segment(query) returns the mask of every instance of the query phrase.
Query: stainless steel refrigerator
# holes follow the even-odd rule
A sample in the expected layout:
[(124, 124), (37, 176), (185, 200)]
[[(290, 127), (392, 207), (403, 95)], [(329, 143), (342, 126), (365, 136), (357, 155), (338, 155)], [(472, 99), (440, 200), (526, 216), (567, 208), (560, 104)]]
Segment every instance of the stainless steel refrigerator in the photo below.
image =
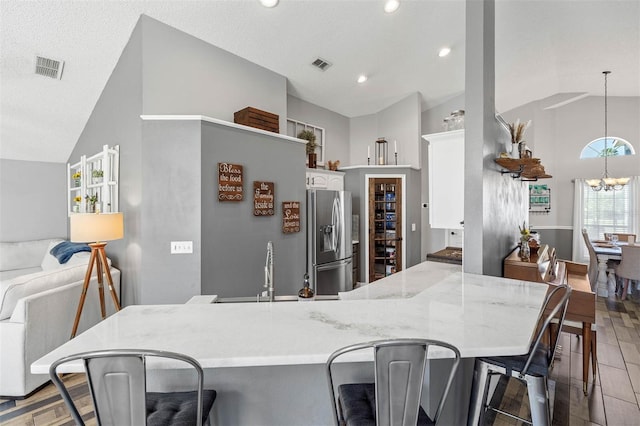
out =
[(310, 279), (310, 285), (317, 295), (329, 295), (352, 289), (352, 259), (351, 216), (352, 208), (350, 192), (328, 190), (312, 189), (307, 191), (307, 269)]

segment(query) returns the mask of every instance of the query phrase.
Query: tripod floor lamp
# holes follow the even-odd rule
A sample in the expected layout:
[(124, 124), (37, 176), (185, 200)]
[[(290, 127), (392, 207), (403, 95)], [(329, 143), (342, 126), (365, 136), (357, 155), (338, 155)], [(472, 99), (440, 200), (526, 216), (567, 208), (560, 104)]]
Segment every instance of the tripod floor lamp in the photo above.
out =
[(123, 238), (123, 213), (90, 213), (88, 214), (74, 214), (70, 216), (70, 241), (75, 242), (88, 242), (91, 249), (90, 259), (88, 265), (72, 331), (71, 338), (76, 334), (91, 279), (94, 264), (96, 269), (101, 312), (102, 318), (106, 318), (103, 282), (103, 273), (106, 277), (108, 286), (116, 311), (120, 311), (120, 305), (114, 288), (110, 270), (105, 253), (106, 242)]

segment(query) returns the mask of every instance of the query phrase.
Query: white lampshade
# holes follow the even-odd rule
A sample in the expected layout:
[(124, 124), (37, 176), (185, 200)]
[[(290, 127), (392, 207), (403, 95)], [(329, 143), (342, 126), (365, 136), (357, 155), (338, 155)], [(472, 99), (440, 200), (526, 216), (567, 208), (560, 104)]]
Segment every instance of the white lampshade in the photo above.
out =
[(70, 216), (70, 240), (73, 242), (91, 242), (108, 241), (122, 239), (124, 234), (123, 229), (123, 213), (88, 213), (86, 214), (74, 214)]

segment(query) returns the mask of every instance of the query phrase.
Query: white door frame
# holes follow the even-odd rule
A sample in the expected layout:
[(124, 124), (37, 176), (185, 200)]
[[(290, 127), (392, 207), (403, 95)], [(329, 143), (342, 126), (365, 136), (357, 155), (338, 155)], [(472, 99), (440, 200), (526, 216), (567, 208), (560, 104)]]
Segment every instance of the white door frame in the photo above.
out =
[[(378, 178), (397, 178), (401, 179), (402, 203), (401, 202), (402, 212), (402, 217), (403, 229), (406, 228), (406, 174), (365, 174), (363, 194), (367, 194), (365, 205), (366, 231), (364, 234), (365, 242), (364, 246), (366, 251), (365, 262), (366, 279), (364, 283), (369, 283), (369, 232), (368, 225), (369, 227), (369, 184), (371, 179)], [(407, 231), (403, 230), (401, 247), (402, 251), (402, 270), (406, 270), (406, 239)]]

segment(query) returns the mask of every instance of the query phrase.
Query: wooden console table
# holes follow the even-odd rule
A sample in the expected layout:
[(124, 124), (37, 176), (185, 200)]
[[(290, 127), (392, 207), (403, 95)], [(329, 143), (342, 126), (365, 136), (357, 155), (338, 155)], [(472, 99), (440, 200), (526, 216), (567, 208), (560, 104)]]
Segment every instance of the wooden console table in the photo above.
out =
[[(519, 256), (519, 248), (514, 249), (504, 260), (504, 277), (522, 280), (546, 283), (550, 285), (557, 285), (567, 283), (573, 289), (568, 306), (565, 321), (572, 321), (582, 323), (583, 351), (583, 392), (587, 393), (589, 365), (591, 353), (596, 357), (595, 338), (594, 332), (594, 344), (592, 348), (592, 326), (595, 322), (595, 307), (596, 295), (591, 289), (588, 277), (588, 265), (562, 260), (556, 260), (555, 249), (543, 244), (536, 254), (532, 254), (529, 261), (522, 261)], [(595, 375), (595, 361), (593, 367)]]

